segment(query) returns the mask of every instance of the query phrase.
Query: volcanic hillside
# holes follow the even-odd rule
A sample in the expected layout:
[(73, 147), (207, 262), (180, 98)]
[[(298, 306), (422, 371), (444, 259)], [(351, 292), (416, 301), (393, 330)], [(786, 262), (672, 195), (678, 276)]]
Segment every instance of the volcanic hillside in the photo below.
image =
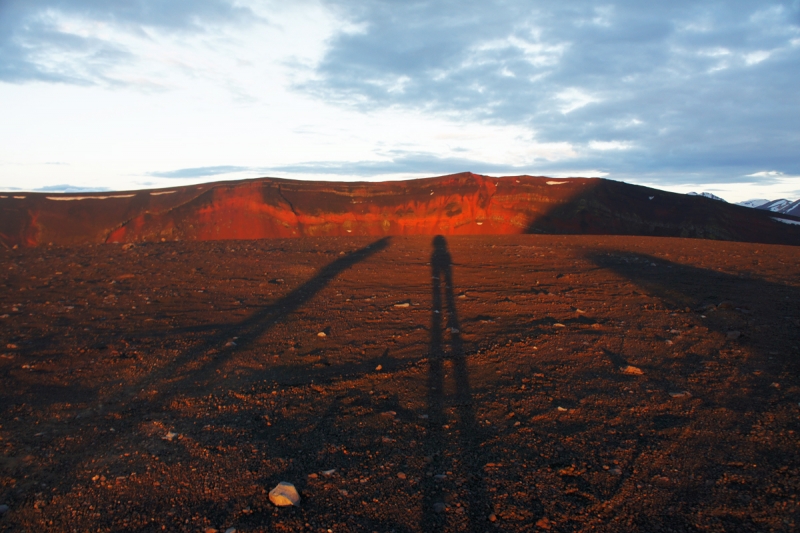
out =
[(775, 221), (776, 214), (711, 200), (597, 178), (558, 179), (526, 176), (497, 178), (467, 173), (400, 182), (360, 183), (313, 182), (268, 178), (165, 189), (113, 193), (67, 194), (22, 193), (0, 195), (0, 240), (6, 247), (48, 244), (67, 245), (88, 243), (193, 240), (250, 239), (307, 236), (354, 236), (505, 234), (531, 233), (672, 236), (783, 244), (800, 244), (800, 225)]

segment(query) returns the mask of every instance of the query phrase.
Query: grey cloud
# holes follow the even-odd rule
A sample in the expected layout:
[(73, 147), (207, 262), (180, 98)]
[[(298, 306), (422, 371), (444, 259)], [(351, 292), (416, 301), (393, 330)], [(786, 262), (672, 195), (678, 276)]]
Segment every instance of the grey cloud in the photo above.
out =
[[(368, 111), (393, 105), (503, 124), (523, 125), (536, 132), (537, 141), (568, 141), (581, 148), (581, 158), (567, 162), (571, 167), (600, 168), (611, 172), (698, 176), (715, 180), (732, 179), (767, 168), (778, 168), (789, 174), (800, 174), (800, 161), (796, 156), (800, 104), (795, 91), (800, 82), (800, 46), (791, 42), (800, 38), (800, 2), (737, 1), (708, 4), (684, 1), (657, 4), (632, 1), (618, 1), (599, 11), (591, 2), (399, 2), (395, 1), (340, 1), (336, 4), (350, 19), (364, 24), (365, 32), (337, 36), (317, 70), (317, 79), (298, 88), (321, 98)], [(636, 149), (602, 153), (585, 148), (592, 141), (629, 141)], [(582, 95), (589, 103), (577, 106)]]
[(191, 168), (187, 168), (168, 171), (157, 171), (147, 173), (148, 176), (164, 178), (192, 178), (212, 176), (224, 174), (249, 171), (254, 169), (249, 167), (233, 166), (214, 166)]
[(32, 190), (35, 192), (59, 192), (63, 193), (86, 192), (100, 192), (109, 191), (110, 189), (106, 187), (88, 187), (76, 186), (68, 184), (62, 184), (56, 185), (47, 186)]
[(64, 32), (53, 23), (50, 13), (82, 18), (95, 22), (109, 23), (135, 33), (145, 34), (145, 28), (155, 28), (175, 32), (204, 32), (211, 26), (232, 23), (243, 23), (256, 17), (251, 11), (226, 0), (176, 0), (168, 2), (157, 0), (47, 0), (33, 2), (29, 0), (1, 0), (0, 5), (0, 81), (14, 83), (37, 81), (84, 85), (101, 83), (112, 84), (120, 83), (107, 75), (108, 69), (118, 62), (131, 59), (131, 54), (114, 43)]
[(385, 161), (359, 161), (347, 162), (317, 161), (269, 168), (264, 170), (276, 172), (318, 174), (327, 175), (351, 175), (367, 177), (372, 177), (395, 173), (418, 173), (431, 175), (456, 173), (467, 171), (488, 174), (524, 174), (532, 171), (534, 167), (527, 167), (497, 164), (462, 158), (441, 157), (428, 153), (394, 151), (390, 159)]

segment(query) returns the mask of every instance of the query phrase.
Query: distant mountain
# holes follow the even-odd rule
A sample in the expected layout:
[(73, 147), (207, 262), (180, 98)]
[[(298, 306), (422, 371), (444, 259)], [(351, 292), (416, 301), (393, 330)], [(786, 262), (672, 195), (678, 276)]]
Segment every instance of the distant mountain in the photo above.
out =
[(753, 208), (757, 208), (771, 201), (770, 200), (764, 199), (753, 199), (737, 203), (737, 205)]
[(742, 205), (746, 207), (750, 207), (762, 210), (766, 210), (775, 213), (790, 215), (800, 217), (800, 200), (791, 201), (786, 199), (770, 200), (756, 199), (738, 203), (738, 205)]
[(493, 177), (466, 172), (433, 178), (387, 182), (318, 182), (268, 178), (220, 182), (156, 190), (92, 193), (0, 193), (0, 246), (77, 245), (92, 243), (114, 243), (341, 236), (517, 234), (577, 234), (679, 237), (800, 245), (800, 225), (780, 223), (772, 218), (800, 221), (795, 217), (682, 194), (598, 178), (556, 178), (525, 176)]
[(699, 196), (715, 200), (726, 202), (724, 199), (713, 194), (708, 192), (703, 192), (699, 193), (693, 192), (689, 192), (688, 195), (693, 196)]

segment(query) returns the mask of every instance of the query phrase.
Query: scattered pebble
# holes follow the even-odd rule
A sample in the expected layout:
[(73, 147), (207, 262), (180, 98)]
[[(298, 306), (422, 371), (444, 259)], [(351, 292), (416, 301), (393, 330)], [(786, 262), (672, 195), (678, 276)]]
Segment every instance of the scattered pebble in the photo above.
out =
[(334, 469), (330, 469), (328, 470), (322, 471), (321, 474), (326, 477), (329, 477), (333, 475), (334, 474), (336, 470)]
[(233, 341), (230, 341), (224, 346), (229, 347), (235, 347), (236, 345), (237, 344)]
[(491, 513), (488, 517), (488, 520), (491, 522), (495, 522), (497, 519), (497, 517), (495, 513)]
[(170, 431), (161, 439), (168, 441), (171, 441), (178, 437), (179, 435), (180, 434)]
[(398, 472), (397, 475), (398, 478), (404, 480), (407, 478), (406, 474), (402, 472)]
[(557, 409), (560, 412), (564, 412), (568, 411), (568, 409), (564, 407), (560, 406), (558, 406)]
[(381, 413), (381, 416), (388, 417), (395, 417), (397, 413), (394, 411), (389, 410), (391, 411), (386, 411)]
[(300, 497), (294, 485), (290, 483), (282, 481), (273, 489), (269, 492), (269, 500), (275, 505), (281, 507), (295, 505), (293, 506), (298, 506), (300, 501)]
[(566, 328), (566, 326), (562, 323), (554, 323), (553, 326), (555, 328)]
[(317, 333), (317, 336), (323, 338), (327, 336), (327, 334), (323, 331)]
[(669, 395), (673, 398), (686, 398), (691, 397), (691, 393), (687, 391), (678, 391), (674, 392), (670, 392)]
[(536, 523), (536, 527), (543, 529), (548, 530), (551, 528), (551, 522), (546, 518), (540, 518)]
[(620, 371), (625, 374), (630, 375), (642, 375), (643, 371), (639, 368), (631, 365), (620, 366)]
[(402, 303), (398, 303), (394, 304), (394, 307), (399, 308), (407, 308), (410, 306), (410, 302), (400, 302)]
[(383, 369), (382, 365), (377, 365), (375, 369), (377, 371), (381, 371)]

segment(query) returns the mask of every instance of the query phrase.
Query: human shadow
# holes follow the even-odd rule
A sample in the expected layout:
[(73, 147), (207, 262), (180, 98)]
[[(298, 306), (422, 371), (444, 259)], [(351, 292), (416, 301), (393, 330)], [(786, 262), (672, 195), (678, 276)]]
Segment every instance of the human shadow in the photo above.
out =
[[(748, 355), (738, 355), (738, 366), (758, 371), (765, 370), (776, 376), (786, 372), (797, 375), (797, 326), (800, 322), (800, 291), (789, 285), (761, 279), (747, 272), (729, 273), (667, 261), (659, 257), (620, 250), (593, 250), (586, 257), (599, 267), (610, 270), (634, 283), (659, 300), (667, 309), (678, 315), (687, 314), (700, 318), (702, 326), (723, 336), (724, 342), (719, 350), (727, 353), (738, 350), (746, 350)], [(737, 412), (745, 411), (773, 397), (775, 389), (755, 387), (745, 397), (740, 395), (716, 394), (716, 400), (706, 396), (706, 403), (710, 405), (720, 403)], [(688, 349), (685, 353), (679, 374), (685, 374), (684, 378), (702, 370), (704, 358)], [(603, 348), (604, 355), (618, 368), (627, 364), (622, 356)], [(771, 335), (760, 334), (765, 324), (770, 324)], [(669, 388), (671, 381), (665, 378), (663, 386)], [(669, 377), (677, 379), (681, 376), (673, 374)]]
[[(275, 324), (285, 319), (309, 301), (339, 275), (356, 264), (389, 247), (390, 237), (385, 237), (334, 261), (325, 266), (313, 277), (275, 302), (260, 309), (236, 324), (216, 326), (204, 341), (175, 358), (168, 364), (147, 376), (144, 380), (135, 384), (134, 388), (158, 387), (160, 384), (168, 382), (170, 394), (173, 395), (186, 388), (196, 385), (203, 386), (208, 379), (214, 376), (217, 370), (238, 351), (242, 350), (253, 344)], [(189, 371), (180, 376), (181, 368), (191, 366)], [(206, 359), (203, 364), (196, 365), (205, 355)], [(162, 395), (167, 391), (158, 391)]]
[[(431, 256), (432, 286), (431, 338), (429, 355), (428, 386), (428, 417), (427, 438), (424, 449), (430, 464), (429, 474), (433, 473), (440, 477), (447, 469), (444, 465), (446, 452), (454, 452), (460, 455), (459, 461), (464, 471), (468, 498), (466, 510), (470, 530), (475, 531), (486, 524), (491, 508), (483, 478), (475, 473), (483, 470), (480, 447), (482, 441), (481, 432), (476, 420), (466, 359), (464, 352), (453, 286), (452, 261), (444, 236), (436, 236), (433, 240), (433, 251)], [(427, 474), (422, 481), (423, 499), (421, 525), (422, 531), (436, 531), (444, 528), (446, 507), (444, 490), (440, 478)], [(449, 427), (446, 412), (446, 403), (452, 403), (456, 405), (458, 441), (454, 450), (446, 432)], [(445, 396), (445, 380), (446, 366), (451, 366), (456, 393), (452, 399)]]

